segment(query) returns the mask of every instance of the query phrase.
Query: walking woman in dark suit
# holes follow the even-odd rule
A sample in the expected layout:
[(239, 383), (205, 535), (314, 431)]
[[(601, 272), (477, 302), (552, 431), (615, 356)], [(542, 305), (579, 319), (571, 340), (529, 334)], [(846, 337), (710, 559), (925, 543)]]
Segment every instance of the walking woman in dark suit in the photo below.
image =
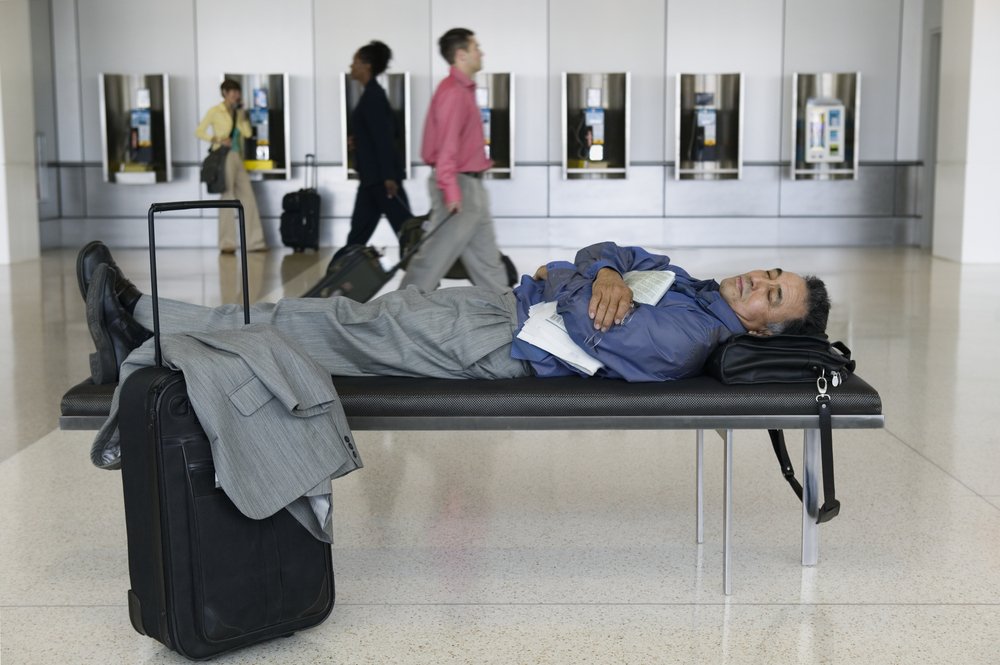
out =
[(386, 93), (376, 80), (377, 76), (385, 71), (392, 56), (391, 48), (379, 41), (373, 41), (357, 50), (353, 58), (349, 76), (364, 86), (364, 91), (351, 115), (352, 134), (348, 139), (348, 148), (354, 150), (355, 166), (360, 178), (347, 245), (366, 244), (371, 237), (382, 215), (386, 216), (397, 235), (402, 225), (411, 215), (408, 199), (402, 183), (405, 172), (401, 157), (395, 147), (397, 128)]

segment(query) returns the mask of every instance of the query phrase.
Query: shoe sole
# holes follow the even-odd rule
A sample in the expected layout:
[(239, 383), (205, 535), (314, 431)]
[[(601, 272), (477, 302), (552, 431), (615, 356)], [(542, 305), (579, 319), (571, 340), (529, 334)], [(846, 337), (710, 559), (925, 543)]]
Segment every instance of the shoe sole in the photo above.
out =
[(113, 343), (110, 335), (103, 324), (103, 315), (102, 298), (98, 296), (99, 290), (104, 288), (104, 282), (107, 278), (107, 270), (101, 271), (99, 267), (89, 286), (89, 291), (94, 291), (94, 298), (88, 292), (86, 300), (86, 316), (89, 330), (97, 351), (90, 358), (92, 379), (95, 384), (107, 384), (117, 382), (118, 365)]
[(87, 255), (89, 249), (102, 243), (96, 240), (87, 243), (80, 251), (77, 258), (76, 269), (79, 290), (83, 299), (86, 300), (87, 296), (87, 288), (85, 284), (85, 280), (83, 266), (84, 262), (83, 257)]

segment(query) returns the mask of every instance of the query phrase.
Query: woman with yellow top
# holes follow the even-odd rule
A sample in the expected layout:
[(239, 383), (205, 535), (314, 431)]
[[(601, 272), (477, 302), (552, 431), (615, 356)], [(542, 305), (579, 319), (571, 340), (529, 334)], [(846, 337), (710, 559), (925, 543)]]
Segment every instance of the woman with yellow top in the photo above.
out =
[[(219, 87), (224, 101), (208, 110), (196, 130), (196, 135), (200, 139), (211, 143), (211, 151), (224, 147), (229, 150), (225, 164), (225, 191), (221, 194), (222, 199), (239, 199), (243, 205), (246, 229), (247, 251), (265, 251), (267, 247), (253, 190), (242, 160), (244, 138), (251, 136), (252, 130), (245, 110), (241, 108), (241, 88), (238, 82), (227, 78)], [(233, 253), (237, 245), (237, 223), (234, 209), (219, 210), (219, 245), (222, 253)]]

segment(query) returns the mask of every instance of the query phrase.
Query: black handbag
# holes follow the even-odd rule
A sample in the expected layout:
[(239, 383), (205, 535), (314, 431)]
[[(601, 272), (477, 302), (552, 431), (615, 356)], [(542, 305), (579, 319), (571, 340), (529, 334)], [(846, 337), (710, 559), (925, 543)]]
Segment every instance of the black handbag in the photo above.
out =
[(852, 360), (850, 350), (841, 342), (830, 342), (826, 335), (783, 335), (763, 336), (743, 334), (734, 336), (716, 348), (707, 361), (705, 367), (706, 372), (725, 384), (784, 383), (814, 382), (824, 373), (831, 386), (836, 387), (854, 371), (856, 363)]
[[(856, 363), (851, 357), (851, 350), (841, 342), (831, 342), (826, 335), (784, 335), (762, 336), (743, 334), (734, 336), (715, 349), (706, 362), (705, 372), (726, 384), (789, 383), (815, 383), (817, 388), (816, 402), (820, 428), (824, 494), (824, 504), (819, 509), (817, 524), (829, 521), (839, 514), (840, 503), (835, 497), (830, 390), (839, 386), (854, 372)], [(768, 432), (783, 475), (801, 502), (802, 487), (795, 477), (795, 472), (787, 452), (783, 431), (773, 429)]]
[(220, 146), (214, 150), (210, 149), (208, 154), (202, 164), (200, 176), (201, 182), (206, 183), (208, 193), (213, 194), (219, 194), (224, 192), (226, 188), (225, 177), (225, 165), (227, 156), (230, 149), (225, 146)]

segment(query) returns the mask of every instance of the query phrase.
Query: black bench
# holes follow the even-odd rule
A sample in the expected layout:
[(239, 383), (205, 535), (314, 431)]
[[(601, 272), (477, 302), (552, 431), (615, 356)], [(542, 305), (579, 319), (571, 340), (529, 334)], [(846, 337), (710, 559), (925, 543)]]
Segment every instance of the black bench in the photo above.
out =
[[(821, 490), (820, 444), (814, 386), (810, 384), (761, 384), (746, 386), (725, 385), (712, 378), (705, 376), (671, 382), (641, 383), (580, 378), (488, 380), (448, 380), (385, 377), (367, 378), (334, 377), (334, 382), (353, 430), (397, 431), (476, 430), (661, 430), (696, 429), (697, 543), (703, 542), (703, 430), (718, 430), (725, 440), (723, 564), (723, 589), (731, 594), (733, 435), (735, 429), (804, 429), (802, 539), (802, 565), (816, 565), (819, 548), (817, 517)], [(862, 379), (854, 375), (832, 391), (833, 429), (881, 428), (884, 424), (879, 393)], [(67, 430), (98, 429), (108, 414), (114, 385), (95, 386), (88, 380), (70, 389), (62, 399), (60, 427)]]

